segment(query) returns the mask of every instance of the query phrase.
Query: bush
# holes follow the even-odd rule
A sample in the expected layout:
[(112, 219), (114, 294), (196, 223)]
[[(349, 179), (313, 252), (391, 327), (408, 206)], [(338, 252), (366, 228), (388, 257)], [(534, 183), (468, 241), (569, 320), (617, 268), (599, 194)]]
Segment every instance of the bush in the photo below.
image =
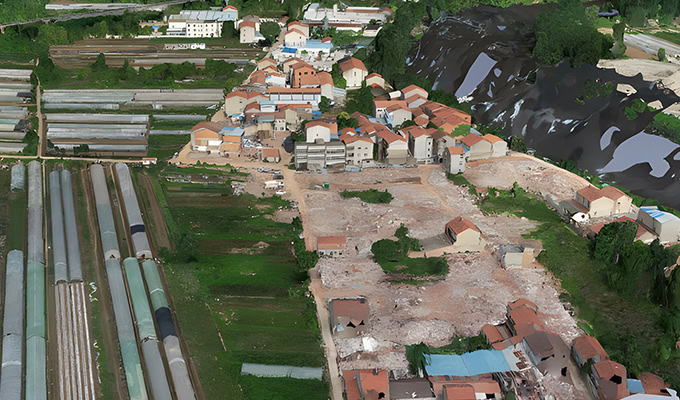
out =
[(393, 197), (387, 190), (383, 191), (379, 191), (375, 189), (372, 189), (364, 191), (344, 191), (340, 193), (341, 197), (346, 198), (358, 198), (363, 201), (367, 203), (378, 204), (387, 204), (392, 201)]

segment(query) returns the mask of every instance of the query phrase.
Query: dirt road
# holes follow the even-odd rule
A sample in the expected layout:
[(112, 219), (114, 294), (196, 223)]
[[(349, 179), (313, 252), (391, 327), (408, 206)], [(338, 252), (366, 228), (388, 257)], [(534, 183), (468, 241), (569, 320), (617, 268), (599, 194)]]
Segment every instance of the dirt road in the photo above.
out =
[[(154, 235), (151, 236), (157, 240), (156, 244), (159, 249), (164, 247), (168, 249), (172, 249), (172, 244), (170, 240), (168, 231), (162, 211), (158, 202), (157, 197), (153, 195), (154, 191), (150, 178), (144, 173), (136, 175), (140, 177), (139, 181), (142, 186), (142, 191), (146, 194), (142, 196), (148, 197), (149, 201), (150, 210), (152, 217), (152, 223), (151, 225), (154, 230)], [(146, 206), (145, 201), (142, 206)]]

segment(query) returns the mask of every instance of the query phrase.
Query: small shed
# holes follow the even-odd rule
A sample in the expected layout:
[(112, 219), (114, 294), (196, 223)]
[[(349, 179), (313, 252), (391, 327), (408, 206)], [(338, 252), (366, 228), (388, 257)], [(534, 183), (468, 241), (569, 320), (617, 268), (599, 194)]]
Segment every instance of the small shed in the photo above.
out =
[(507, 269), (529, 267), (535, 262), (535, 252), (533, 248), (518, 244), (506, 244), (499, 247), (498, 253), (502, 267)]
[(329, 236), (325, 237), (317, 237), (317, 253), (321, 256), (329, 256), (334, 257), (343, 255), (346, 247), (346, 237), (342, 236)]
[(260, 153), (260, 157), (262, 161), (277, 163), (281, 160), (279, 151), (278, 149), (270, 148), (263, 148)]

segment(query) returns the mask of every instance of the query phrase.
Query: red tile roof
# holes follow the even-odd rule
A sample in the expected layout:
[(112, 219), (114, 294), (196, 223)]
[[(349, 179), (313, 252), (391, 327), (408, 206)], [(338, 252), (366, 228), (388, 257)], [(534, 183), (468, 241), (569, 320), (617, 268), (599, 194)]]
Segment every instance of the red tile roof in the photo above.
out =
[(459, 216), (446, 223), (445, 227), (450, 229), (457, 235), (469, 229), (476, 231), (481, 233), (479, 229), (470, 221), (466, 219), (461, 216)]
[(602, 197), (603, 197), (603, 195), (600, 190), (593, 186), (588, 186), (576, 192), (583, 197), (585, 199), (590, 202), (598, 199)]
[(355, 298), (353, 299), (335, 299), (331, 301), (332, 305), (332, 309), (334, 317), (346, 317), (355, 320), (367, 320), (369, 316), (369, 308), (368, 301), (364, 298)]
[(451, 146), (446, 148), (448, 149), (448, 150), (451, 155), (460, 155), (464, 154), (464, 151), (462, 147), (460, 146)]
[(493, 344), (494, 343), (503, 341), (504, 339), (502, 335), (496, 326), (490, 324), (486, 324), (482, 327), (482, 331), (485, 336), (486, 337), (488, 342)]
[(362, 141), (373, 144), (373, 142), (369, 137), (365, 136), (357, 136), (359, 135), (354, 136), (345, 134), (344, 133), (340, 139), (342, 141), (346, 144), (348, 144), (359, 141)]
[(639, 378), (642, 384), (646, 394), (651, 395), (668, 395), (667, 392), (662, 392), (661, 390), (669, 388), (668, 387), (663, 380), (663, 379), (651, 373), (647, 372), (641, 373)]
[(345, 249), (346, 243), (346, 237), (342, 236), (328, 236), (324, 237), (317, 237), (317, 250), (340, 250)]
[(251, 21), (244, 21), (239, 24), (239, 29), (246, 28), (244, 27), (249, 27), (255, 29), (255, 22)]
[(265, 57), (257, 62), (258, 65), (262, 63), (266, 62), (270, 63), (274, 65), (277, 65), (277, 62), (271, 58)]
[(508, 309), (512, 310), (521, 307), (527, 307), (535, 311), (539, 310), (538, 309), (537, 305), (529, 300), (525, 298), (520, 298), (508, 304)]
[(427, 93), (425, 94), (429, 93), (424, 89), (420, 87), (413, 84), (410, 85), (406, 87), (401, 90), (404, 95), (405, 95), (410, 92), (415, 91), (421, 91)]
[(454, 384), (448, 385), (448, 384), (444, 386), (444, 391), (448, 400), (475, 400), (475, 390), (471, 385), (467, 384)]
[(373, 78), (373, 77), (377, 77), (382, 78), (382, 76), (380, 74), (376, 73), (372, 73), (368, 75), (367, 75), (366, 79)]
[(274, 86), (267, 88), (267, 94), (277, 94), (298, 93), (313, 94), (317, 94), (321, 93), (321, 88), (289, 88)]
[(329, 85), (334, 86), (334, 85), (331, 74), (327, 72), (323, 71), (317, 73), (317, 76), (321, 85)]
[(238, 91), (235, 91), (231, 92), (225, 96), (226, 98), (239, 97), (246, 99), (255, 98), (253, 97), (261, 96), (266, 97), (261, 93), (256, 91), (250, 92)]
[(309, 121), (305, 126), (305, 130), (306, 130), (312, 127), (318, 126), (322, 126), (328, 128), (332, 134), (337, 134), (338, 130), (337, 127), (337, 123), (333, 122), (328, 122), (321, 120), (312, 120), (314, 121)]
[(295, 33), (306, 37), (305, 33), (295, 28), (291, 29), (290, 29), (285, 33), (284, 37), (288, 36), (290, 34)]
[(461, 142), (465, 144), (466, 146), (471, 147), (475, 144), (480, 142), (484, 140), (482, 136), (472, 133), (471, 133), (461, 139)]
[(402, 110), (408, 111), (410, 114), (410, 109), (403, 104), (399, 103), (398, 104), (394, 104), (386, 108), (386, 112), (391, 113), (401, 109)]
[(627, 379), (626, 368), (620, 364), (610, 360), (605, 360), (597, 363), (593, 366), (601, 380), (600, 387), (602, 389), (603, 383), (610, 382), (616, 384), (611, 379), (612, 377), (617, 376), (621, 378), (621, 383), (616, 385), (617, 392), (616, 399), (621, 399), (629, 395), (627, 387)]
[(326, 37), (322, 39), (321, 40), (322, 43), (327, 43), (332, 41), (332, 37), (328, 36), (330, 37)]
[(392, 106), (396, 105), (400, 105), (408, 109), (407, 106), (406, 102), (403, 100), (382, 100), (374, 99), (373, 101), (376, 109), (382, 109), (382, 108), (386, 109)]
[(293, 21), (288, 24), (288, 27), (295, 26), (300, 26), (304, 27), (307, 26), (302, 23), (298, 21)]
[(278, 149), (270, 148), (264, 148), (260, 151), (262, 152), (262, 157), (265, 158), (275, 158), (280, 157), (279, 151)]
[(230, 5), (225, 7), (224, 6), (223, 11), (225, 11), (229, 9), (237, 10), (237, 8), (233, 6)]
[(504, 142), (504, 140), (494, 135), (490, 134), (487, 134), (482, 137), (485, 139), (485, 140), (491, 143)]
[(195, 125), (191, 130), (192, 131), (196, 131), (200, 129), (206, 129), (214, 132), (219, 133), (224, 126), (213, 122), (207, 121), (202, 121)]
[(612, 186), (606, 186), (601, 189), (600, 190), (601, 194), (613, 200), (617, 200), (622, 197), (627, 195), (620, 190)]
[[(347, 400), (376, 400), (380, 398), (378, 394), (382, 393), (385, 399), (389, 389), (389, 382), (386, 370), (376, 370), (364, 369), (366, 370), (347, 371), (343, 371), (343, 375), (347, 394)], [(361, 391), (360, 389), (356, 379), (360, 379)]]
[(377, 130), (375, 134), (384, 140), (388, 143), (388, 145), (398, 141), (406, 142), (406, 140), (402, 137), (386, 129), (382, 130)]
[(572, 345), (576, 350), (580, 356), (583, 362), (585, 362), (599, 355), (601, 360), (608, 360), (609, 358), (608, 354), (603, 348), (597, 339), (593, 337), (587, 335), (583, 335), (576, 338), (572, 341)]
[(340, 69), (344, 72), (348, 71), (352, 69), (359, 69), (367, 72), (367, 69), (362, 61), (353, 57), (349, 59), (344, 61), (339, 64)]

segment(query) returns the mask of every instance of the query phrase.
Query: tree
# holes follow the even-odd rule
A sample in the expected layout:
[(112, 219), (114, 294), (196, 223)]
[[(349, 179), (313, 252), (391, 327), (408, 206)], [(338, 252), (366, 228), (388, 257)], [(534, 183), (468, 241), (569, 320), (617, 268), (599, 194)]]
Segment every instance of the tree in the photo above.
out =
[(343, 111), (336, 118), (336, 122), (338, 127), (338, 131), (344, 128), (358, 128), (358, 123), (356, 119), (350, 117), (350, 116), (347, 112)]
[(227, 21), (223, 23), (221, 33), (221, 37), (224, 38), (233, 38), (238, 37), (238, 31), (234, 26), (234, 25), (231, 21)]
[(342, 73), (339, 68), (339, 64), (334, 64), (332, 68), (331, 74), (333, 81), (335, 87), (342, 88), (346, 88), (346, 80), (342, 74)]
[(536, 21), (536, 45), (534, 49), (534, 56), (541, 62), (547, 64), (554, 64), (565, 58), (569, 58), (572, 66), (579, 66), (585, 64), (595, 65), (602, 57), (608, 55), (611, 47), (610, 41), (594, 27), (593, 22), (586, 13), (580, 0), (560, 0), (558, 8), (554, 10), (546, 11), (540, 14)]
[(330, 104), (331, 100), (328, 98), (322, 95), (321, 100), (319, 103), (319, 110), (323, 113), (325, 113), (329, 111), (330, 109)]
[(95, 61), (90, 67), (91, 68), (93, 72), (103, 72), (105, 71), (109, 68), (106, 64), (106, 59), (104, 54), (103, 53), (99, 53)]
[(454, 137), (459, 136), (465, 136), (469, 134), (470, 134), (470, 130), (471, 128), (470, 124), (460, 124), (449, 134)]
[(366, 86), (365, 81), (364, 81), (361, 88), (357, 91), (352, 92), (350, 100), (346, 104), (346, 111), (350, 114), (357, 111), (368, 115), (372, 114), (373, 110), (373, 96), (371, 92), (371, 88)]
[(527, 151), (527, 146), (525, 141), (523, 137), (517, 136), (512, 136), (510, 139), (510, 150), (518, 152), (526, 153)]
[(618, 21), (613, 27), (613, 33), (614, 45), (611, 50), (613, 58), (618, 58), (624, 55), (627, 48), (624, 41), (624, 35), (626, 26), (624, 22)]
[(635, 238), (637, 231), (637, 225), (629, 221), (624, 222), (614, 222), (604, 225), (596, 237), (593, 254), (593, 258), (600, 260), (608, 264), (614, 264), (619, 261), (619, 257), (626, 247), (631, 246)]
[(666, 56), (665, 50), (663, 47), (659, 47), (657, 54), (658, 61), (665, 62), (667, 61)]
[(265, 22), (260, 25), (260, 33), (268, 40), (272, 43), (275, 43), (277, 39), (280, 32), (280, 26), (275, 22)]

